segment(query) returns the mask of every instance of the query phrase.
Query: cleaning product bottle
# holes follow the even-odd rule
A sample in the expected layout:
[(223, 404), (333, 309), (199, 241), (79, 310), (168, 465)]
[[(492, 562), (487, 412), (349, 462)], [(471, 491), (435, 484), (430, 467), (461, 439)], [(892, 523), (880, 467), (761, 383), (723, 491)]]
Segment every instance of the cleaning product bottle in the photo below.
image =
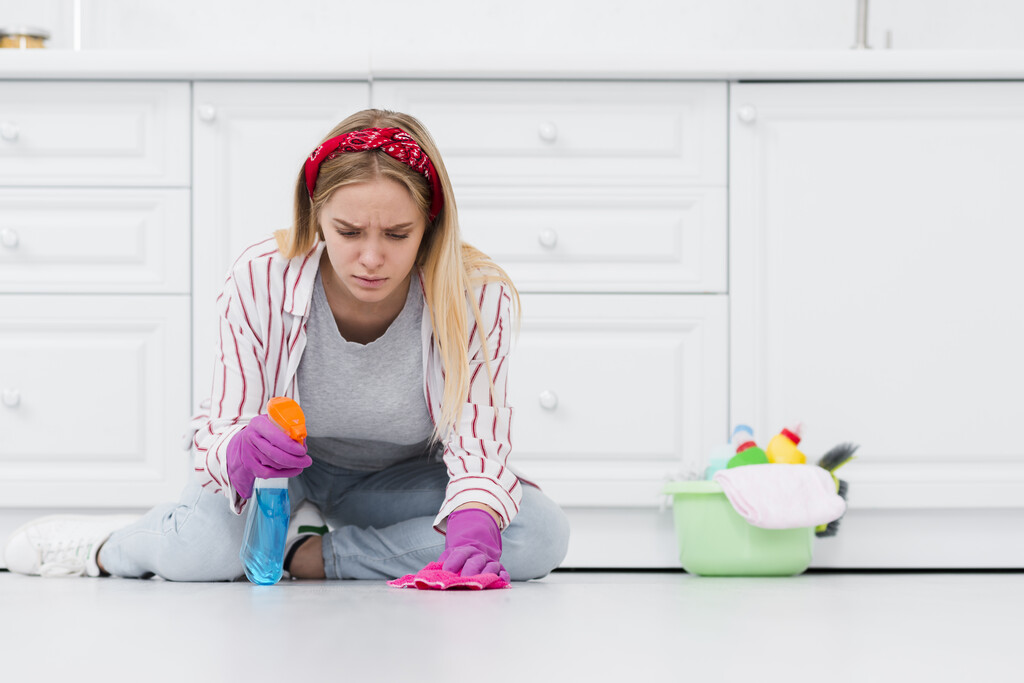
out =
[[(283, 572), (284, 552), (287, 532), (290, 520), (290, 502), (287, 478), (258, 479), (254, 481), (253, 494), (244, 534), (244, 541), (240, 553), (247, 578), (253, 583), (261, 585), (273, 585), (279, 581)], [(294, 440), (301, 441), (306, 437), (305, 419), (302, 410), (294, 400), (284, 397), (275, 397), (269, 401), (267, 411), (270, 418)]]
[(737, 442), (736, 449), (736, 454), (728, 461), (727, 468), (732, 468), (740, 466), (758, 464), (766, 464), (769, 462), (767, 456), (763, 450), (757, 446), (751, 428), (747, 427), (744, 431), (737, 433), (734, 440)]
[(711, 453), (709, 460), (709, 464), (705, 471), (705, 480), (712, 480), (716, 472), (727, 468), (730, 460), (736, 453), (737, 446), (740, 442), (749, 440), (752, 436), (752, 430), (748, 425), (742, 424), (738, 424), (734, 429), (731, 437), (729, 441), (716, 447)]
[(771, 439), (767, 447), (766, 452), (769, 462), (787, 464), (806, 464), (806, 457), (797, 447), (801, 440), (802, 432), (802, 425), (799, 421), (785, 428), (778, 434)]

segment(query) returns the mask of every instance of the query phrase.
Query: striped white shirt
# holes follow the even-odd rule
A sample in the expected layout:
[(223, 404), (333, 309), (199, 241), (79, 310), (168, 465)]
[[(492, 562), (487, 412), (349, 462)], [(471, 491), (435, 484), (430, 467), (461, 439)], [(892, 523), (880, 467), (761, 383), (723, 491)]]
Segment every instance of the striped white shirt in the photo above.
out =
[[(202, 485), (226, 496), (234, 512), (239, 515), (247, 503), (233, 489), (227, 471), (226, 451), (229, 440), (265, 409), (268, 400), (275, 396), (288, 396), (299, 402), (297, 370), (306, 343), (306, 328), (319, 261), (325, 244), (320, 242), (307, 254), (288, 260), (279, 253), (272, 238), (249, 247), (232, 266), (217, 302), (219, 327), (210, 406), (192, 419), (194, 467)], [(467, 320), (471, 321), (468, 345), (471, 384), (458, 424), (442, 433), (443, 457), (449, 476), (445, 499), (433, 525), (443, 533), (448, 515), (464, 503), (482, 503), (497, 511), (504, 529), (518, 513), (522, 492), (520, 480), (508, 466), (513, 409), (507, 404), (508, 355), (511, 343), (511, 294), (501, 283), (490, 283), (475, 291), (487, 342), (495, 391), (492, 399), (480, 337), (467, 299)], [(440, 415), (445, 379), (429, 316), (424, 314), (421, 329), (424, 375), (424, 396), (433, 421)]]

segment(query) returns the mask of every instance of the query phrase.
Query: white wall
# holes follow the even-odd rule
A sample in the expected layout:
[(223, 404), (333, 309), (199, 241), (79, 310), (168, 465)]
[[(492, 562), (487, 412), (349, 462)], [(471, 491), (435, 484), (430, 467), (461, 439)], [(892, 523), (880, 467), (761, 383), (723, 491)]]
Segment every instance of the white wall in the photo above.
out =
[[(416, 41), (452, 52), (482, 48), (512, 51), (535, 50), (554, 53), (598, 41), (612, 50), (635, 51), (668, 46), (683, 49), (847, 49), (854, 42), (856, 0), (521, 0), (501, 3), (485, 0), (384, 0), (376, 2), (329, 0), (78, 0), (81, 8), (81, 44), (83, 49), (284, 49), (326, 45), (336, 41), (354, 41), (379, 48), (390, 40)], [(870, 0), (870, 44), (882, 50), (890, 31), (895, 49), (1024, 49), (1024, 3), (1019, 0)], [(73, 48), (75, 0), (0, 0), (0, 26), (27, 24), (50, 30), (50, 48)]]

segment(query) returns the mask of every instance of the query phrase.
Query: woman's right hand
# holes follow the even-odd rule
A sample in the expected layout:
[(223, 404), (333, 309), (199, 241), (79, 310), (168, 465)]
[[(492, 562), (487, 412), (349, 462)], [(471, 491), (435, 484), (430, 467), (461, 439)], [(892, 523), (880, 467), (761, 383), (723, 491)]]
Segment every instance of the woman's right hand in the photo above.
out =
[(230, 482), (240, 496), (247, 499), (251, 497), (255, 478), (284, 478), (296, 476), (312, 463), (305, 443), (291, 439), (267, 414), (261, 414), (251, 420), (248, 425), (232, 438), (227, 447), (227, 470)]

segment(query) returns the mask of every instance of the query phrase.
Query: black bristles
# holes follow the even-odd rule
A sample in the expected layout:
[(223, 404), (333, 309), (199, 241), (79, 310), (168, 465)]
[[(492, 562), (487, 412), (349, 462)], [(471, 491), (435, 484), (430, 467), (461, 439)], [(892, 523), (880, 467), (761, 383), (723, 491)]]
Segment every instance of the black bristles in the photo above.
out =
[(815, 532), (815, 536), (819, 538), (833, 537), (837, 535), (839, 524), (839, 519), (829, 523), (824, 530)]
[[(834, 472), (854, 457), (855, 451), (860, 447), (852, 443), (843, 443), (834, 447), (819, 459), (818, 465), (832, 474), (837, 483), (837, 494), (846, 501), (849, 488), (848, 483), (844, 480), (835, 477)], [(827, 524), (823, 530), (815, 532), (816, 537), (820, 538), (836, 536), (843, 516)]]
[[(814, 532), (817, 538), (833, 537), (837, 535), (842, 515), (839, 518), (827, 524), (825, 529)], [(846, 501), (849, 488), (848, 482), (838, 478), (838, 487), (837, 494)]]
[(818, 462), (818, 466), (822, 467), (830, 472), (834, 471), (847, 462), (853, 457), (854, 453), (860, 446), (852, 443), (843, 443), (834, 447), (821, 457)]

